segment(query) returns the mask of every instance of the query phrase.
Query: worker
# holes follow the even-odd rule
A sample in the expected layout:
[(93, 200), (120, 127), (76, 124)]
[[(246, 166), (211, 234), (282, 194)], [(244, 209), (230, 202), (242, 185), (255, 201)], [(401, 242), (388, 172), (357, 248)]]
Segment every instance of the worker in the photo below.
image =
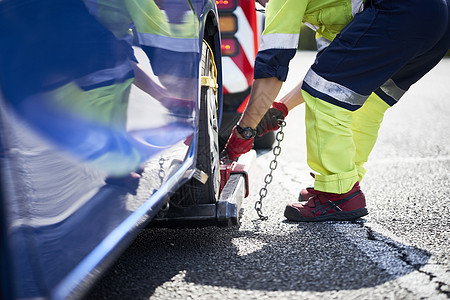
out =
[[(354, 220), (368, 214), (365, 197), (359, 184), (366, 172), (364, 166), (375, 143), (385, 111), (396, 103), (409, 88), (436, 65), (448, 51), (450, 44), (450, 6), (448, 0), (398, 0), (288, 0), (270, 0), (266, 7), (266, 26), (261, 39), (260, 49), (255, 60), (254, 79), (248, 105), (237, 125), (235, 126), (222, 154), (223, 159), (234, 160), (251, 149), (254, 137), (279, 128), (278, 120), (283, 120), (294, 107), (305, 102), (305, 117), (307, 156), (307, 163), (315, 173), (313, 187), (301, 190), (299, 201), (287, 205), (284, 214), (289, 221), (306, 221)], [(318, 52), (315, 61), (300, 84), (279, 101), (274, 102), (288, 73), (289, 63), (296, 53), (302, 21), (316, 30)]]

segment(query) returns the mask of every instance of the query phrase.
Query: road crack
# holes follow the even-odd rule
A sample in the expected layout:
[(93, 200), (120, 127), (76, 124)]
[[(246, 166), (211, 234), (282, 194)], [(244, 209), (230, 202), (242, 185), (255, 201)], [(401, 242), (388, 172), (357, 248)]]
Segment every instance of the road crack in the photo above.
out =
[(440, 294), (444, 295), (448, 298), (450, 298), (450, 286), (446, 283), (440, 280), (439, 276), (430, 271), (426, 271), (423, 269), (429, 262), (431, 255), (430, 253), (422, 249), (420, 249), (414, 246), (408, 246), (400, 243), (373, 230), (371, 226), (362, 221), (357, 220), (352, 223), (357, 225), (366, 231), (368, 241), (369, 240), (378, 243), (382, 243), (395, 252), (400, 260), (406, 265), (405, 271), (412, 269), (425, 276), (428, 278), (429, 282), (435, 284), (435, 290)]

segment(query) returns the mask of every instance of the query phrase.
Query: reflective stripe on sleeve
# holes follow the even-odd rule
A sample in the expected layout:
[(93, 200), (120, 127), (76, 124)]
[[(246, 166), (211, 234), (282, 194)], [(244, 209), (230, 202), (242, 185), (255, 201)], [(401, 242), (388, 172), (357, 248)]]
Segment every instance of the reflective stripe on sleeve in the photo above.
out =
[(110, 82), (121, 82), (128, 78), (127, 74), (130, 74), (133, 70), (128, 59), (121, 64), (113, 68), (104, 69), (87, 75), (77, 79), (76, 82), (80, 87), (85, 88), (102, 85), (104, 83), (112, 84)]
[(337, 101), (352, 105), (362, 106), (369, 95), (363, 95), (359, 94), (348, 88), (337, 83), (326, 80), (311, 69), (310, 68), (304, 79), (307, 84), (319, 92), (329, 96)]
[(403, 95), (406, 91), (398, 87), (392, 79), (390, 79), (386, 81), (380, 88), (383, 92), (397, 102), (398, 102)]
[(262, 35), (261, 40), (259, 51), (263, 51), (269, 49), (297, 49), (298, 45), (299, 38), (299, 34), (273, 33), (269, 34)]
[(303, 19), (304, 21), (304, 25), (308, 27), (314, 31), (317, 31), (320, 27), (316, 25), (314, 25), (310, 23), (305, 21), (305, 19)]
[(179, 38), (169, 37), (148, 33), (138, 33), (138, 38), (141, 45), (164, 49), (177, 52), (191, 52), (198, 53), (200, 52), (199, 48), (198, 39), (192, 38)]

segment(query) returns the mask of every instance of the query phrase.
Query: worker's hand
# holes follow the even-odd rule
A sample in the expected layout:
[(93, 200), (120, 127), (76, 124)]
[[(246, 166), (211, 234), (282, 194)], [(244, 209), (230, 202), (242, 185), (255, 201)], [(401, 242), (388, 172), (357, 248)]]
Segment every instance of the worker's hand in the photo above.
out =
[(242, 155), (248, 152), (252, 149), (254, 138), (244, 139), (240, 137), (236, 130), (236, 125), (233, 129), (225, 147), (220, 156), (220, 160), (225, 162), (234, 161)]
[(261, 136), (265, 134), (270, 131), (275, 131), (280, 128), (280, 124), (285, 118), (288, 114), (288, 110), (287, 106), (283, 103), (279, 102), (274, 102), (272, 106), (263, 117), (259, 123), (256, 128), (257, 136)]

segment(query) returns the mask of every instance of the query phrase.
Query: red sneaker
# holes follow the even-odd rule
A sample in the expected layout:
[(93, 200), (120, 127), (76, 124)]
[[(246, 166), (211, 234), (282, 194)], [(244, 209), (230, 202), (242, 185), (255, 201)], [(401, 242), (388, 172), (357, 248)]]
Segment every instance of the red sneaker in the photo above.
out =
[[(298, 201), (301, 202), (308, 201), (310, 197), (311, 197), (314, 195), (312, 191), (314, 191), (314, 188), (312, 187), (308, 187), (306, 188), (305, 188), (300, 191)], [(313, 178), (315, 178), (315, 174), (311, 172), (310, 171), (310, 176)]]
[(312, 187), (308, 187), (303, 189), (302, 189), (299, 194), (299, 199), (298, 197), (299, 202), (301, 202), (308, 201), (310, 197), (314, 196), (316, 194), (312, 193), (314, 192), (314, 188)]
[(328, 193), (315, 190), (312, 187), (307, 189), (308, 194), (313, 195), (308, 198), (306, 202), (297, 202), (287, 205), (284, 214), (287, 219), (291, 221), (309, 222), (326, 221), (350, 221), (359, 218), (368, 214), (366, 207), (365, 197), (359, 186), (358, 181), (351, 190), (344, 194), (340, 194)]

